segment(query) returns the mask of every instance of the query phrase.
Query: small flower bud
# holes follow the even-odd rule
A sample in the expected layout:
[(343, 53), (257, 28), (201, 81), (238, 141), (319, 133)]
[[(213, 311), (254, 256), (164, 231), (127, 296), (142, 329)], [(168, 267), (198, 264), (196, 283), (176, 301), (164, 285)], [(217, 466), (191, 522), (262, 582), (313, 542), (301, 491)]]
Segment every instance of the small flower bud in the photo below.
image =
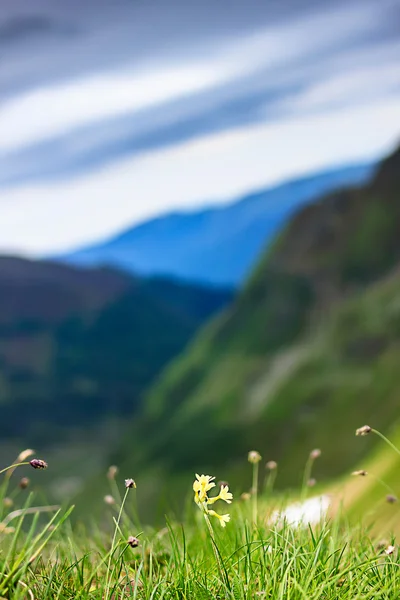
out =
[(25, 477), (24, 477), (20, 479), (19, 485), (20, 489), (26, 489), (28, 487), (30, 482), (29, 478)]
[(277, 468), (277, 462), (273, 460), (271, 460), (266, 463), (266, 469), (270, 470), (270, 471), (278, 469)]
[(5, 508), (10, 508), (12, 507), (14, 503), (12, 499), (8, 497), (5, 497), (3, 500), (3, 504)]
[(114, 465), (113, 465), (109, 467), (107, 474), (107, 476), (109, 480), (114, 480), (116, 475), (118, 472), (118, 467)]
[(253, 464), (257, 464), (261, 459), (262, 458), (260, 454), (256, 451), (250, 451), (248, 454), (248, 461)]
[(395, 550), (395, 546), (394, 545), (390, 545), (385, 549), (385, 553), (388, 555), (392, 555), (393, 554)]
[(134, 480), (131, 478), (127, 479), (125, 479), (125, 487), (128, 488), (136, 488), (136, 484)]
[(368, 474), (368, 472), (364, 470), (359, 470), (352, 472), (352, 475), (355, 476), (367, 476)]
[(45, 469), (49, 466), (48, 465), (44, 460), (38, 459), (32, 459), (29, 464), (35, 469)]
[(240, 497), (242, 499), (240, 500), (246, 501), (250, 500), (251, 496), (251, 494), (247, 492), (243, 492), (245, 493), (242, 493)]
[(386, 496), (386, 501), (391, 504), (392, 504), (397, 502), (397, 497), (393, 495), (390, 494)]
[(315, 478), (310, 478), (307, 482), (307, 486), (310, 487), (314, 487), (316, 484), (317, 483)]
[(106, 495), (104, 498), (104, 502), (108, 505), (115, 505), (115, 500), (112, 495)]
[(315, 449), (310, 452), (310, 459), (314, 460), (320, 457), (321, 455), (321, 450), (319, 449)]
[(127, 542), (132, 548), (138, 547), (140, 542), (138, 538), (133, 536), (129, 536)]
[(369, 434), (370, 432), (371, 434), (372, 429), (370, 426), (366, 425), (361, 427), (356, 430), (356, 436), (364, 436)]

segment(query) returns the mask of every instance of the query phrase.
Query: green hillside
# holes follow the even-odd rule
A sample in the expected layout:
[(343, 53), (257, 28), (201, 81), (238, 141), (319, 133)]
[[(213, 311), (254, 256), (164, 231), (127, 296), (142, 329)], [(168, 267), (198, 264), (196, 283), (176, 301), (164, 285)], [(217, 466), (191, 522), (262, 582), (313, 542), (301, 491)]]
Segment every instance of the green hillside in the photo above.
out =
[[(46, 448), (72, 436), (84, 442), (92, 430), (99, 438), (97, 427), (102, 426), (106, 431), (111, 422), (134, 414), (141, 401), (143, 393), (165, 365), (183, 349), (200, 325), (232, 299), (230, 291), (164, 279), (142, 279), (110, 269), (79, 269), (44, 261), (33, 261), (10, 257), (0, 257), (0, 435), (2, 444), (22, 439), (24, 445)], [(107, 436), (103, 434), (103, 446)]]
[(339, 475), (362, 458), (376, 440), (361, 445), (354, 435), (354, 429), (366, 421), (386, 431), (400, 415), (400, 278), (397, 271), (400, 260), (400, 150), (381, 164), (371, 183), (363, 188), (340, 190), (298, 213), (262, 260), (245, 289), (232, 306), (202, 331), (188, 351), (170, 367), (148, 396), (144, 412), (134, 429), (135, 459), (127, 458), (133, 437), (111, 459), (130, 466), (149, 481), (152, 468), (157, 465), (157, 476), (162, 478), (173, 472), (179, 482), (179, 473), (223, 466), (231, 482), (243, 486), (244, 457), (249, 449), (257, 448), (266, 459), (275, 459), (280, 463), (278, 484), (284, 486), (297, 484), (309, 450), (319, 446), (324, 451), (315, 475), (319, 478)]

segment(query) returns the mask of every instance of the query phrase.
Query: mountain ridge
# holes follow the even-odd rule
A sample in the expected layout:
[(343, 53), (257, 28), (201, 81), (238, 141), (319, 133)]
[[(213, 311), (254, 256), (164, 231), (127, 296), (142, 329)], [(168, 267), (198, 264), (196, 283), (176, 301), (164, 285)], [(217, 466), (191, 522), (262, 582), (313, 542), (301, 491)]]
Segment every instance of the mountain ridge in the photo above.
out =
[(197, 211), (169, 213), (141, 223), (101, 243), (57, 258), (73, 264), (84, 265), (108, 264), (144, 275), (152, 274), (174, 276), (184, 279), (218, 285), (236, 286), (241, 284), (267, 244), (296, 208), (337, 187), (362, 184), (371, 176), (374, 170), (374, 163), (366, 163), (333, 169), (291, 180), (276, 186), (251, 193), (224, 206), (209, 207)]

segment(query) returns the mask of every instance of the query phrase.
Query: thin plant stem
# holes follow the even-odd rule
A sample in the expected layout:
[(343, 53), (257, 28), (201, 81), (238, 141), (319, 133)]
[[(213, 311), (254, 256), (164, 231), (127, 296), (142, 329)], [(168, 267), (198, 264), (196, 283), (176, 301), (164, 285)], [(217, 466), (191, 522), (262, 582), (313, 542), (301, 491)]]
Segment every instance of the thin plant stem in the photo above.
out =
[(20, 466), (31, 464), (27, 461), (26, 462), (16, 463), (8, 466), (0, 470), (0, 475), (7, 471), (11, 469), (14, 469)]
[(253, 517), (253, 523), (257, 525), (258, 517), (258, 481), (259, 463), (255, 462), (253, 465), (253, 478), (252, 485)]
[(277, 470), (276, 468), (272, 470), (268, 474), (265, 487), (265, 492), (268, 497), (272, 494), (276, 477), (277, 475)]
[(205, 511), (204, 516), (209, 532), (211, 539), (213, 550), (217, 565), (218, 570), (220, 574), (221, 580), (224, 581), (225, 579), (225, 575), (223, 567), (221, 563), (221, 557), (220, 557), (217, 549), (217, 545), (213, 528), (208, 515)]
[(400, 456), (400, 450), (385, 436), (379, 431), (375, 429), (373, 429), (372, 427), (371, 432), (376, 434), (379, 437), (393, 450)]
[(104, 595), (105, 600), (109, 600), (108, 599), (110, 584), (110, 575), (111, 565), (112, 559), (116, 545), (116, 540), (119, 529), (119, 525), (121, 520), (125, 503), (129, 493), (130, 488), (128, 487), (125, 492), (120, 508), (117, 519), (115, 525), (114, 533), (108, 562), (107, 571), (106, 583), (105, 590), (105, 597)]
[(373, 474), (371, 474), (372, 479), (373, 478), (387, 490), (391, 495), (395, 495), (394, 490), (384, 481), (377, 476)]
[(301, 495), (301, 501), (304, 502), (307, 496), (308, 485), (308, 481), (309, 481), (311, 476), (313, 464), (314, 462), (314, 458), (310, 455), (307, 460), (304, 471), (302, 486)]

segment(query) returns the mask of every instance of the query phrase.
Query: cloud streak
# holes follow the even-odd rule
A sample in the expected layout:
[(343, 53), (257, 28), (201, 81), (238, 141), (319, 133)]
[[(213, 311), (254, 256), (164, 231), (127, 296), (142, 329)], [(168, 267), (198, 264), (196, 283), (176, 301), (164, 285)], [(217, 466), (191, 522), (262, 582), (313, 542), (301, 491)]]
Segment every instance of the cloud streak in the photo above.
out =
[[(223, 203), (252, 189), (336, 164), (368, 160), (390, 151), (397, 141), (397, 135), (393, 129), (393, 122), (400, 122), (400, 100), (379, 103), (372, 107), (356, 108), (289, 120), (282, 123), (261, 124), (211, 135), (188, 143), (125, 160), (96, 172), (58, 185), (37, 185), (8, 191), (2, 194), (2, 218), (0, 222), (0, 248), (37, 255), (63, 250), (102, 238), (125, 227), (127, 223), (137, 222), (169, 209), (196, 207), (207, 199), (217, 203)], [(365, 122), (374, 122), (376, 127), (369, 129), (365, 127)], [(88, 218), (92, 224), (88, 231)], [(45, 222), (47, 231), (43, 236)]]
[(400, 44), (393, 24), (400, 11), (397, 0), (333, 1), (322, 6), (313, 0), (259, 3), (231, 0), (231, 4), (174, 0), (172, 5), (149, 2), (90, 0), (84, 3), (73, 0), (67, 5), (59, 0), (37, 0), (38, 17), (22, 18), (32, 6), (28, 0), (3, 0), (6, 18), (0, 28), (17, 21), (29, 29), (30, 35), (15, 35), (2, 47), (8, 68), (0, 67), (0, 87), (3, 99), (0, 105), (0, 249), (37, 254), (60, 250), (105, 236), (128, 224), (172, 208), (192, 207), (214, 199), (223, 202), (231, 197), (299, 173), (339, 163), (369, 158), (387, 151), (396, 138), (395, 124), (399, 122), (400, 82), (398, 67)]

